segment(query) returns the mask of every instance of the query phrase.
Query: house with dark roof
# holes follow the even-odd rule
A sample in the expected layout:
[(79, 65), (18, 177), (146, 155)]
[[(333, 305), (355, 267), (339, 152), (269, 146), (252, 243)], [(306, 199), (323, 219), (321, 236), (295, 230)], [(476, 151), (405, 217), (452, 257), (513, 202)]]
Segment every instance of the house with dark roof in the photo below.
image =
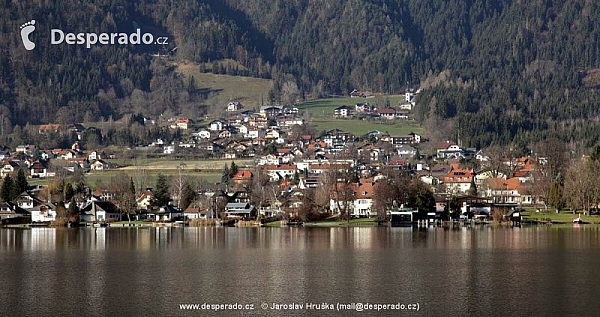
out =
[(385, 119), (391, 120), (395, 119), (396, 115), (396, 110), (393, 108), (388, 108), (390, 107), (386, 108), (378, 108), (376, 111), (377, 114), (379, 114), (380, 118)]
[(119, 209), (116, 205), (111, 202), (107, 201), (91, 201), (84, 207), (80, 211), (79, 219), (83, 222), (95, 222), (116, 221), (120, 219), (121, 213)]
[(30, 216), (30, 213), (26, 210), (13, 203), (9, 202), (3, 202), (5, 203), (0, 203), (0, 220), (3, 220), (11, 218), (26, 217)]
[(168, 204), (161, 207), (157, 211), (148, 212), (148, 217), (155, 221), (174, 221), (183, 219), (183, 212), (179, 209), (172, 205)]
[(334, 117), (337, 118), (346, 118), (352, 116), (353, 112), (354, 112), (352, 108), (346, 105), (342, 105), (334, 109)]
[(247, 203), (228, 203), (225, 207), (225, 213), (227, 218), (237, 218), (246, 219), (251, 218), (255, 216), (255, 210), (254, 206), (253, 206), (246, 202)]

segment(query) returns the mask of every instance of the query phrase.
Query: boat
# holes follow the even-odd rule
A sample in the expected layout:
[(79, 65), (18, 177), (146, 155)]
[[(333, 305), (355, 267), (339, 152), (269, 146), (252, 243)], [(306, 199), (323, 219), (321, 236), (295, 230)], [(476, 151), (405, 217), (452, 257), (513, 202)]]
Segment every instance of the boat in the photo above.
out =
[(93, 226), (94, 227), (98, 228), (99, 227), (106, 227), (109, 225), (105, 222), (96, 222), (98, 223), (94, 223)]

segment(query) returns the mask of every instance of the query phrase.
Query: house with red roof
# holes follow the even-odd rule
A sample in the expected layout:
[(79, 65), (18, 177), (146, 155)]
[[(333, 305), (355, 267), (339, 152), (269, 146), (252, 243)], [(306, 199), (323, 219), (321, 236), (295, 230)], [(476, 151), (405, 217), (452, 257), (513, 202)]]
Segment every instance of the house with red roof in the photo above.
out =
[(338, 183), (331, 193), (330, 204), (330, 210), (335, 213), (340, 213), (344, 208), (349, 213), (351, 217), (370, 217), (377, 214), (372, 210), (373, 200), (373, 192), (376, 184), (373, 178), (361, 178), (358, 183), (345, 184), (343, 183)]
[(473, 179), (474, 175), (474, 171), (470, 169), (462, 169), (453, 169), (444, 176), (443, 181), (446, 188), (446, 192), (451, 193), (466, 193), (470, 189)]

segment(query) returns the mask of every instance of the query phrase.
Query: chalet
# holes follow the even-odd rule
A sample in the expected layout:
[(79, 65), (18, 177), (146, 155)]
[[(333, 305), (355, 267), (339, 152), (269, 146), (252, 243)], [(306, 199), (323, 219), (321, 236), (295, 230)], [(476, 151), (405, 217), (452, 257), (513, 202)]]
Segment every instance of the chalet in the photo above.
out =
[(137, 195), (136, 199), (136, 203), (139, 209), (147, 210), (151, 203), (151, 201), (153, 194), (152, 188), (147, 188), (139, 194)]
[(392, 120), (396, 118), (396, 110), (392, 108), (378, 108), (376, 111), (377, 114), (379, 114), (380, 118), (385, 119)]
[(400, 145), (413, 144), (414, 142), (414, 137), (411, 135), (391, 135), (390, 138), (391, 144), (395, 146), (395, 147), (399, 147)]
[(277, 139), (281, 136), (280, 135), (279, 131), (272, 129), (270, 129), (265, 132), (265, 139)]
[(100, 159), (101, 160), (97, 160), (90, 165), (90, 169), (94, 171), (97, 171), (109, 169), (110, 167), (109, 163), (105, 161)]
[(211, 137), (211, 132), (205, 129), (203, 129), (193, 133), (192, 135), (198, 138), (205, 139), (210, 139)]
[(204, 219), (213, 218), (214, 216), (211, 210), (207, 209), (202, 209), (197, 207), (189, 206), (183, 213), (183, 217), (188, 220), (197, 219)]
[(33, 163), (29, 169), (30, 171), (30, 176), (33, 178), (41, 178), (54, 177), (56, 173), (52, 172), (49, 172), (48, 162), (40, 160)]
[(337, 118), (347, 118), (353, 115), (353, 109), (345, 104), (334, 109), (334, 117)]
[(239, 170), (239, 171), (231, 177), (232, 181), (236, 183), (246, 183), (251, 181), (253, 177), (253, 173), (251, 171), (247, 170)]
[(187, 118), (178, 118), (180, 119), (176, 119), (173, 124), (170, 125), (171, 130), (172, 129), (176, 129), (187, 130), (189, 127), (191, 123), (191, 119)]
[(56, 220), (57, 213), (55, 204), (50, 203), (41, 203), (27, 210), (31, 213), (31, 222), (50, 222)]
[(267, 155), (258, 157), (256, 160), (256, 164), (259, 165), (278, 165), (282, 163), (281, 160), (281, 158), (276, 155), (270, 154)]
[(280, 106), (270, 105), (268, 106), (261, 106), (259, 112), (262, 116), (269, 118), (271, 118), (275, 117), (279, 114), (283, 113), (283, 106)]
[(532, 205), (531, 197), (526, 188), (521, 183), (518, 178), (512, 178), (508, 179), (498, 178), (491, 178), (487, 179), (485, 184), (487, 188), (483, 194), (487, 197), (492, 198), (493, 203), (497, 204), (520, 205), (524, 203), (524, 196), (529, 196), (525, 204)]
[(350, 133), (337, 129), (326, 131), (325, 134), (321, 136), (321, 139), (326, 143), (327, 147), (342, 146), (343, 146), (348, 142), (354, 139), (354, 135)]
[(380, 160), (380, 159), (383, 155), (383, 149), (377, 146), (371, 145), (372, 144), (368, 144), (358, 148), (357, 151), (359, 156), (362, 157), (368, 158), (371, 162), (376, 162)]
[(25, 209), (29, 209), (33, 208), (41, 203), (41, 200), (40, 200), (27, 191), (25, 191), (18, 196), (14, 200), (18, 207)]
[(37, 147), (35, 145), (31, 145), (27, 144), (29, 145), (21, 145), (17, 146), (15, 152), (19, 153), (23, 153), (27, 155), (33, 156), (36, 152), (37, 151)]
[(348, 186), (342, 183), (337, 184), (337, 189), (332, 190), (330, 201), (330, 210), (334, 212), (341, 212), (344, 208), (353, 217), (370, 217), (376, 214), (372, 209), (373, 199), (373, 194), (375, 183), (372, 178), (363, 178), (365, 179), (360, 179), (358, 183), (352, 183)]
[(290, 178), (294, 176), (297, 171), (297, 166), (292, 164), (283, 164), (279, 165), (265, 165), (266, 172), (269, 176), (271, 181), (278, 181), (286, 178)]
[(174, 206), (170, 205), (165, 205), (161, 207), (156, 211), (150, 212), (147, 214), (155, 221), (175, 221), (183, 218), (183, 212)]
[(60, 128), (60, 124), (43, 124), (38, 127), (38, 132), (39, 134), (43, 134), (50, 133), (50, 132), (57, 133), (58, 132)]
[(241, 110), (242, 106), (240, 102), (235, 101), (233, 102), (229, 102), (226, 108), (226, 111), (229, 112), (235, 112)]
[(304, 125), (304, 120), (300, 118), (293, 118), (287, 117), (285, 118), (280, 118), (276, 119), (277, 125), (278, 127), (283, 128), (288, 128), (292, 127), (296, 125)]
[(168, 145), (163, 147), (163, 154), (173, 154), (175, 151), (175, 146), (173, 145)]
[(85, 222), (95, 222), (116, 221), (120, 219), (121, 213), (118, 207), (114, 204), (108, 201), (90, 201), (86, 206), (81, 209), (79, 217), (80, 221)]
[(374, 111), (374, 107), (368, 103), (357, 103), (355, 106), (355, 111), (358, 113), (371, 113)]
[(225, 207), (225, 213), (227, 218), (239, 218), (246, 219), (254, 216), (255, 212), (255, 207), (247, 203), (228, 203)]
[(450, 141), (445, 141), (440, 143), (439, 143), (436, 150), (437, 152), (437, 158), (441, 159), (460, 158), (462, 150), (459, 146), (454, 143)]
[(399, 110), (413, 111), (414, 104), (410, 102), (404, 102), (406, 103), (402, 103), (398, 106)]
[(0, 220), (2, 220), (10, 218), (25, 217), (30, 216), (30, 212), (24, 209), (19, 207), (15, 204), (8, 202), (3, 202), (5, 203), (0, 203)]
[(88, 159), (91, 163), (92, 162), (96, 160), (100, 160), (102, 158), (100, 153), (98, 151), (94, 150), (95, 151), (91, 151), (88, 155)]
[(6, 175), (13, 174), (20, 168), (21, 164), (17, 161), (9, 159), (7, 159), (3, 161), (2, 169), (1, 167), (0, 172), (0, 177), (4, 178)]
[(248, 130), (249, 130), (247, 126), (245, 125), (240, 125), (236, 126), (237, 130), (241, 135), (246, 136), (248, 134)]
[(56, 158), (66, 160), (71, 159), (77, 157), (77, 152), (71, 149), (53, 149), (52, 152), (55, 156)]
[(209, 129), (212, 131), (220, 131), (224, 129), (225, 125), (225, 123), (219, 120), (213, 120), (213, 121), (209, 123)]
[(399, 157), (406, 158), (411, 158), (417, 155), (418, 151), (413, 147), (409, 145), (403, 144), (396, 147), (396, 151), (397, 151)]
[(456, 169), (450, 171), (443, 179), (446, 189), (447, 193), (465, 193), (471, 188), (471, 184), (474, 180), (474, 174), (473, 170), (465, 169)]
[(252, 128), (248, 130), (248, 133), (246, 137), (251, 138), (249, 139), (264, 138), (265, 136), (265, 131), (263, 130)]
[(232, 136), (232, 135), (231, 131), (227, 130), (223, 130), (219, 132), (218, 135), (219, 138), (225, 138), (223, 139), (231, 138)]

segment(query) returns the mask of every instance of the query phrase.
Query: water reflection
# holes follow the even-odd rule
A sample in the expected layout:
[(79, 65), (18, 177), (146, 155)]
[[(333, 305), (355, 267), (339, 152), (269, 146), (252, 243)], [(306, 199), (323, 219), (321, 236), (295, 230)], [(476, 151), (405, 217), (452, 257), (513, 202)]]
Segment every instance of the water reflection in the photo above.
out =
[(171, 315), (184, 314), (176, 308), (179, 303), (213, 302), (307, 302), (405, 302), (418, 301), (424, 310), (432, 313), (488, 315), (500, 312), (520, 315), (589, 314), (600, 310), (594, 294), (600, 291), (598, 267), (600, 259), (600, 228), (591, 226), (557, 228), (540, 226), (519, 228), (464, 227), (450, 228), (185, 228), (66, 228), (0, 229), (0, 292), (4, 303), (19, 303), (0, 307), (2, 315), (42, 314), (47, 315), (82, 314), (150, 314)]

